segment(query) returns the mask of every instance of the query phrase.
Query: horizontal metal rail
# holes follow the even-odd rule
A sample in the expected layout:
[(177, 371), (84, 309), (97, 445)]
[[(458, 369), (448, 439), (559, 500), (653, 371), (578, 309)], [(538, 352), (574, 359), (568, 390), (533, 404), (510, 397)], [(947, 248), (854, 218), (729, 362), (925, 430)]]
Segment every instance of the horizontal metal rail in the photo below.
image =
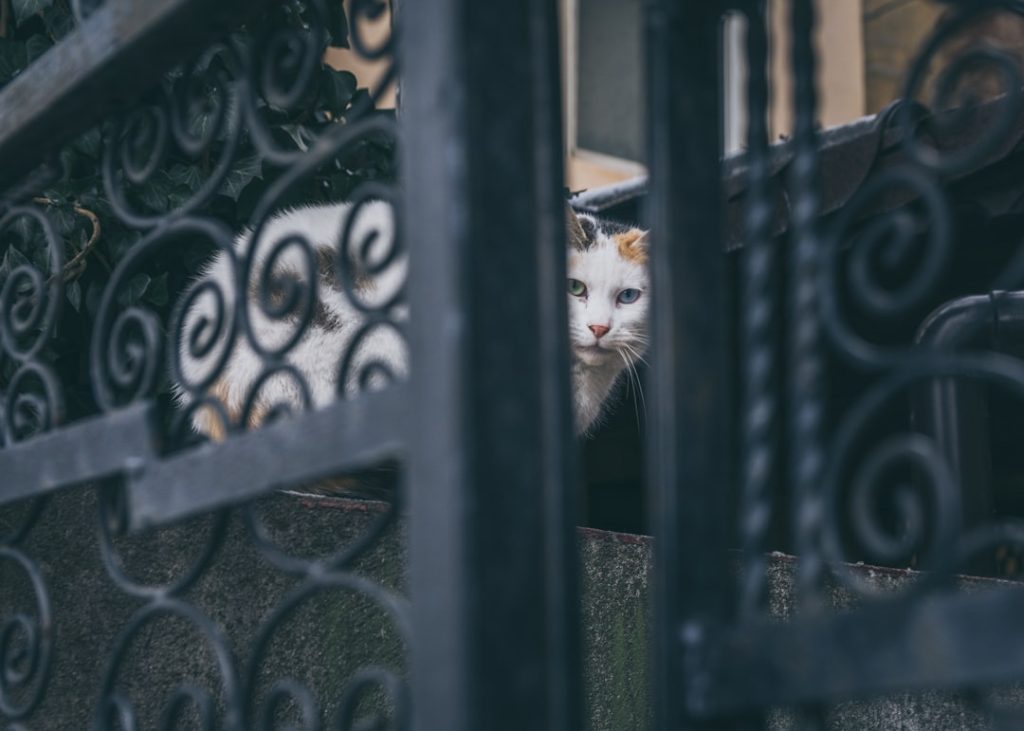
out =
[(136, 530), (167, 523), (260, 496), (273, 489), (307, 483), (365, 467), (397, 454), (404, 444), (409, 398), (407, 387), (398, 384), (382, 392), (367, 394), (353, 401), (339, 401), (326, 408), (270, 424), (219, 443), (209, 443), (162, 459), (159, 455), (159, 437), (152, 403), (147, 402), (88, 419), (0, 450), (0, 505), (47, 494), (59, 489), (120, 475), (126, 478), (130, 528)]
[(135, 465), (144, 464), (155, 458), (156, 433), (154, 427), (152, 403), (147, 402), (83, 421), (0, 449), (0, 505), (45, 494), (66, 486), (88, 482), (125, 472)]
[(1024, 591), (1017, 587), (993, 589), (979, 593), (947, 593), (879, 603), (844, 615), (802, 619), (794, 623), (740, 626), (730, 631), (709, 658), (713, 680), (706, 685), (707, 695), (687, 693), (692, 712), (704, 716), (820, 701), (838, 702), (883, 693), (922, 690), (956, 690), (1018, 681), (1024, 674), (1024, 633), (1008, 631), (1018, 626), (1024, 613)]
[(323, 409), (303, 414), (298, 418), (279, 421), (219, 443), (211, 443), (179, 455), (143, 466), (130, 475), (127, 493), (130, 529), (135, 530), (171, 522), (258, 497), (271, 490), (307, 483), (366, 467), (395, 454), (403, 447), (410, 400), (407, 386), (395, 385), (383, 391), (366, 394), (353, 401), (339, 401)]

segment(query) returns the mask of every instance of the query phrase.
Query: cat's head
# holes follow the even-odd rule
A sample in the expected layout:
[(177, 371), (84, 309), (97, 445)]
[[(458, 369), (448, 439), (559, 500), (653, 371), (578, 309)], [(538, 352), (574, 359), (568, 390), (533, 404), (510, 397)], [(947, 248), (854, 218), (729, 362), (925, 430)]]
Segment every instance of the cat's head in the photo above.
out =
[(648, 237), (645, 231), (583, 214), (577, 214), (567, 207), (568, 243), (567, 283), (569, 304), (570, 344), (574, 358), (586, 366), (601, 366), (614, 363), (623, 366), (640, 358), (646, 350), (648, 339), (648, 312), (650, 295), (648, 266)]

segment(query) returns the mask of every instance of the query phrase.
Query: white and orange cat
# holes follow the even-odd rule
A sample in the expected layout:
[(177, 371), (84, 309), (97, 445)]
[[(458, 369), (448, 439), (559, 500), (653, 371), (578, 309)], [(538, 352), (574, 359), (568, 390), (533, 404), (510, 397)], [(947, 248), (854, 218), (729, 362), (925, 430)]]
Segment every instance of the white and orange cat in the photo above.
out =
[[(369, 361), (383, 364), (400, 380), (409, 373), (409, 358), (405, 341), (393, 327), (381, 326), (360, 335), (367, 320), (365, 308), (383, 310), (390, 322), (403, 322), (408, 316), (406, 305), (397, 296), (407, 275), (406, 255), (392, 256), (395, 229), (391, 205), (375, 200), (358, 208), (353, 221), (347, 221), (354, 208), (346, 203), (292, 209), (270, 218), (260, 233), (248, 283), (247, 314), (253, 336), (265, 350), (281, 349), (302, 325), (299, 316), (290, 311), (271, 319), (260, 306), (260, 277), (277, 243), (300, 237), (312, 245), (315, 255), (311, 260), (298, 245), (284, 246), (273, 259), (274, 286), (262, 294), (271, 304), (287, 311), (288, 289), (315, 273), (317, 284), (306, 330), (282, 358), (305, 380), (311, 408), (323, 407), (342, 394), (383, 387), (388, 380), (380, 369), (360, 384), (358, 374)], [(647, 237), (644, 231), (576, 212), (567, 206), (569, 339), (572, 353), (572, 386), (577, 434), (583, 435), (595, 429), (617, 381), (643, 357), (648, 341), (649, 279), (647, 269)], [(265, 360), (254, 348), (240, 325), (230, 354), (208, 392), (221, 403), (228, 418), (238, 424), (253, 389), (266, 369)], [(190, 333), (216, 322), (216, 298), (209, 290), (198, 296), (185, 315), (179, 353), (183, 378), (195, 384), (223, 357), (228, 340), (223, 336), (197, 358), (189, 348)], [(271, 408), (283, 403), (298, 408), (306, 396), (292, 374), (280, 373), (262, 381), (247, 416), (248, 427), (260, 423)], [(234, 266), (227, 252), (220, 252), (203, 271), (203, 278), (213, 280), (223, 294), (225, 311), (233, 314), (236, 300)], [(370, 242), (360, 258), (349, 252), (345, 261), (362, 260), (362, 270), (347, 289), (340, 281), (338, 243), (345, 225), (351, 225), (350, 248)], [(225, 426), (211, 409), (197, 409), (191, 417), (195, 430), (217, 440), (225, 437)], [(247, 230), (234, 241), (239, 262), (250, 255), (254, 234)], [(359, 337), (345, 384), (338, 384), (341, 361)], [(177, 395), (183, 408), (195, 397), (179, 386)], [(356, 307), (346, 291), (364, 307)]]

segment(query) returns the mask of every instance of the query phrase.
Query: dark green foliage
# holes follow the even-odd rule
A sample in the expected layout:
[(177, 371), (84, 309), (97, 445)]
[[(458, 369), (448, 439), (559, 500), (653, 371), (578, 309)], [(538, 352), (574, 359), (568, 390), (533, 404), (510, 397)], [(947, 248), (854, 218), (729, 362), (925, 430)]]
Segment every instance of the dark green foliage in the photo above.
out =
[[(65, 250), (63, 314), (41, 359), (54, 368), (64, 387), (69, 419), (95, 411), (90, 385), (89, 346), (98, 307), (113, 270), (147, 231), (130, 228), (115, 216), (102, 182), (101, 163), (112, 123), (89, 131), (57, 153), (62, 175), (35, 196), (35, 203), (45, 210)], [(132, 209), (150, 215), (171, 214), (205, 186), (224, 155), (229, 134), (225, 124), (217, 126), (219, 102), (223, 107), (222, 79), (231, 79), (224, 54), (213, 54), (200, 63), (168, 74), (141, 103), (158, 103), (171, 93), (188, 100), (186, 119), (189, 133), (197, 139), (209, 133), (211, 142), (198, 154), (187, 155), (170, 142), (167, 157), (144, 186), (121, 186)], [(303, 149), (329, 126), (345, 123), (346, 114), (368, 95), (352, 74), (322, 66), (296, 109), (280, 110), (260, 101), (260, 110), (279, 148)], [(69, 0), (0, 0), (0, 88), (76, 27)], [(119, 307), (139, 305), (154, 312), (167, 328), (171, 306), (211, 253), (207, 247), (184, 240), (155, 254), (114, 293)], [(342, 152), (338, 159), (277, 202), (278, 206), (344, 200), (362, 180), (392, 180), (395, 174), (393, 142), (381, 139), (363, 141)], [(240, 141), (230, 161), (230, 169), (214, 195), (194, 214), (218, 217), (236, 231), (246, 224), (268, 187), (284, 171), (263, 159), (248, 136), (248, 125), (243, 121)], [(32, 264), (48, 277), (54, 275), (40, 231), (25, 219), (0, 233), (0, 288), (17, 265)], [(303, 0), (285, 0), (246, 27), (236, 29), (227, 41), (242, 59), (265, 51), (252, 48), (261, 27), (312, 33), (313, 11)], [(348, 47), (350, 29), (340, 0), (330, 2), (323, 44)], [(0, 395), (20, 364), (0, 354)], [(140, 161), (152, 153), (153, 145), (145, 142), (129, 150)], [(169, 385), (164, 378), (160, 393), (166, 394)]]

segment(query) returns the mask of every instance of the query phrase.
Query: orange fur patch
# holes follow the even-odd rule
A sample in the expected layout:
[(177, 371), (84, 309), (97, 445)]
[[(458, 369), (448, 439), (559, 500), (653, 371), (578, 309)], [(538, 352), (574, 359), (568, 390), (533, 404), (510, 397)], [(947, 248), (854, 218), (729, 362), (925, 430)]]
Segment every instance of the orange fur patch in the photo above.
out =
[[(227, 436), (227, 426), (223, 422), (218, 411), (211, 407), (202, 407), (196, 413), (195, 420), (197, 429), (213, 441), (218, 442), (224, 441)], [(229, 418), (233, 419), (237, 416), (232, 414), (228, 406), (228, 392), (226, 384), (221, 381), (216, 381), (207, 393), (223, 405)]]
[[(219, 442), (224, 441), (227, 437), (228, 429), (220, 417), (219, 413), (213, 407), (205, 407), (196, 412), (196, 427), (199, 432), (209, 437), (212, 441)], [(241, 413), (230, 404), (228, 388), (222, 380), (218, 380), (210, 388), (206, 394), (221, 403), (228, 418), (233, 423), (237, 422)], [(267, 416), (268, 410), (265, 404), (258, 400), (253, 405), (247, 421), (247, 427), (251, 430), (258, 428)]]
[(647, 249), (643, 240), (645, 235), (643, 231), (639, 229), (632, 229), (626, 232), (614, 235), (620, 256), (624, 259), (639, 264), (644, 264), (647, 260)]
[(252, 430), (258, 428), (264, 420), (268, 412), (267, 406), (257, 399), (253, 404), (247, 422), (248, 429)]

